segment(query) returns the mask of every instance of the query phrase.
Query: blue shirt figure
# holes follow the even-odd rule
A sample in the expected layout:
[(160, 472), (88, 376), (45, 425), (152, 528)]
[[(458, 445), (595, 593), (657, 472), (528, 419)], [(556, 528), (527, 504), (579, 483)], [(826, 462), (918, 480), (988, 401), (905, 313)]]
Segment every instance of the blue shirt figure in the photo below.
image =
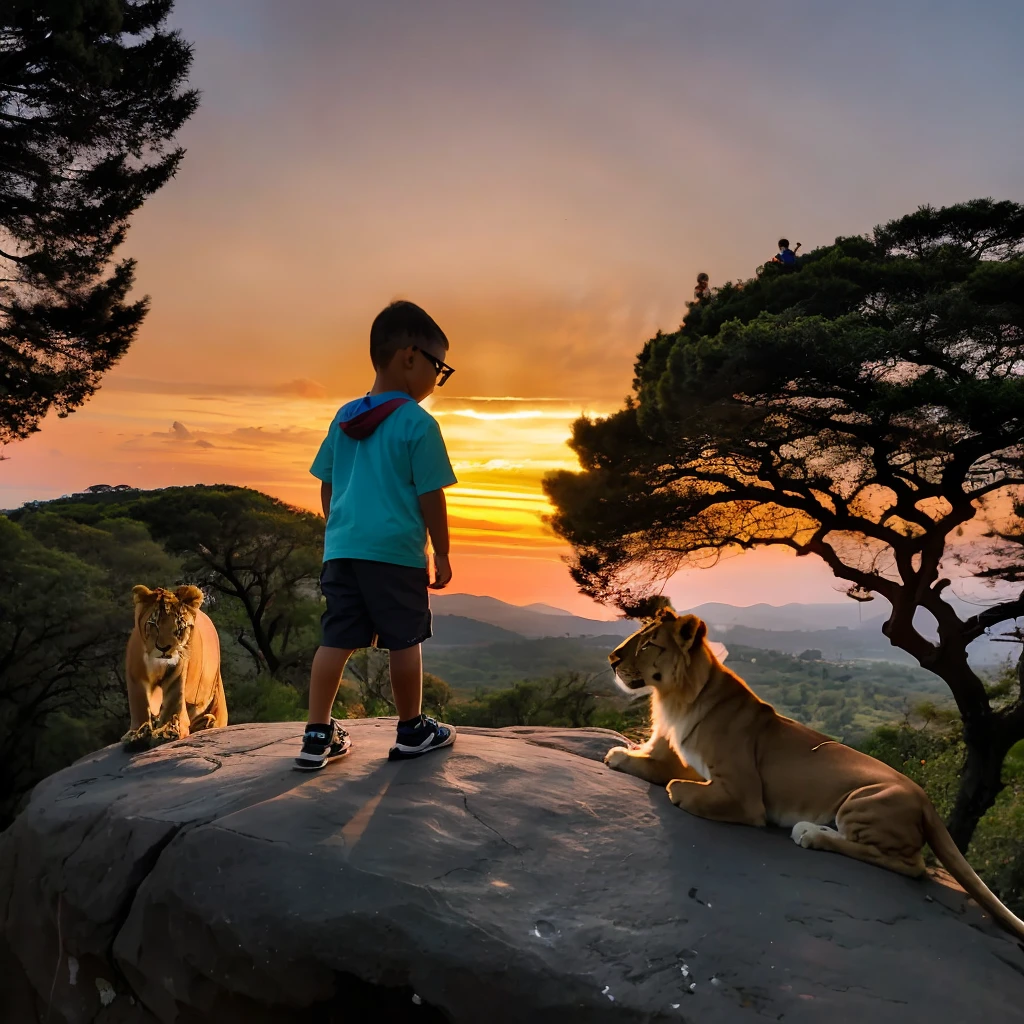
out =
[(773, 261), (791, 267), (795, 266), (796, 262), (796, 253), (801, 246), (801, 243), (797, 243), (796, 250), (789, 249), (789, 240), (784, 238), (778, 241), (779, 252)]
[(427, 567), (427, 532), (418, 499), (422, 495), (457, 483), (437, 421), (405, 392), (392, 391), (363, 397), (343, 405), (336, 415), (310, 469), (313, 476), (333, 486), (325, 535), (324, 560), (354, 558), (421, 568)]

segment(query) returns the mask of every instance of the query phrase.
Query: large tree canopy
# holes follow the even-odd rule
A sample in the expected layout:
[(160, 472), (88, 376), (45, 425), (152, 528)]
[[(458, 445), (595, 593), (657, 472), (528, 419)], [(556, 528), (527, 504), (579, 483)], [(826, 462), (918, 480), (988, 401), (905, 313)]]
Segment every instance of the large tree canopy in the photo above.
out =
[(0, 514), (0, 829), (6, 826), (24, 794), (40, 779), (100, 745), (114, 741), (122, 732), (127, 709), (121, 672), (125, 639), (132, 620), (130, 586), (139, 579), (174, 579), (181, 567), (158, 546), (141, 523), (112, 518), (91, 527), (47, 511), (25, 511), (17, 524)]
[(197, 93), (183, 88), (192, 58), (190, 45), (164, 26), (174, 0), (7, 0), (0, 15), (0, 444), (28, 435), (51, 408), (66, 416), (95, 392), (102, 375), (127, 351), (146, 312), (147, 300), (127, 301), (134, 277), (134, 261), (113, 256), (125, 237), (130, 215), (175, 174), (184, 150), (167, 146), (197, 106)]
[[(553, 474), (545, 484), (556, 510), (552, 524), (574, 547), (573, 575), (585, 593), (630, 609), (688, 561), (707, 559), (726, 549), (778, 545), (823, 559), (856, 599), (882, 595), (893, 608), (884, 629), (889, 640), (948, 682), (963, 718), (967, 760), (950, 830), (962, 847), (1001, 787), (1000, 770), (1007, 749), (1024, 735), (1024, 703), (1019, 696), (996, 707), (968, 662), (966, 647), (990, 627), (1024, 612), (1020, 594), (965, 620), (944, 597), (949, 563), (958, 557), (984, 563), (982, 521), (1004, 534), (1014, 517), (1012, 498), (1024, 480), (1024, 206), (978, 200), (944, 209), (923, 208), (864, 237), (843, 238), (802, 258), (795, 269), (768, 267), (757, 280), (721, 288), (711, 300), (692, 304), (679, 332), (652, 338), (638, 358), (633, 396), (622, 411), (604, 420), (578, 420), (571, 440), (584, 472)], [(921, 627), (919, 610), (934, 618), (937, 637)]]
[[(241, 487), (201, 486), (166, 489), (121, 505), (125, 514), (146, 524), (155, 539), (183, 560), (188, 579), (216, 594), (236, 599), (242, 612), (237, 628), (237, 640), (252, 656), (258, 668), (279, 676), (297, 667), (300, 678), (308, 674), (308, 661), (316, 644), (314, 623), (319, 601), (316, 585), (321, 566), (324, 522), (321, 516), (296, 508), (260, 492)], [(120, 506), (113, 503), (107, 506), (107, 515)]]

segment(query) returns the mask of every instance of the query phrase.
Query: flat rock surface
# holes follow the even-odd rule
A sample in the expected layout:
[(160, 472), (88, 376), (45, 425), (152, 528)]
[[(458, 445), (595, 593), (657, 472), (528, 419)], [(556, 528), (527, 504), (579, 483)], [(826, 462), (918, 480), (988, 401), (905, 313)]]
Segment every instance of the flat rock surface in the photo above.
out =
[(621, 738), (605, 730), (463, 729), (454, 748), (415, 761), (387, 763), (393, 722), (357, 721), (352, 754), (314, 775), (291, 770), (302, 732), (298, 723), (234, 726), (131, 756), (112, 746), (42, 782), (20, 818), (0, 838), (0, 1021), (79, 1024), (385, 1021), (518, 1022), (726, 1022), (751, 1020), (885, 1022), (1024, 1021), (1024, 953), (957, 891), (932, 881), (913, 881), (839, 856), (797, 848), (784, 833), (705, 822), (671, 806), (664, 791), (605, 768), (598, 759)]

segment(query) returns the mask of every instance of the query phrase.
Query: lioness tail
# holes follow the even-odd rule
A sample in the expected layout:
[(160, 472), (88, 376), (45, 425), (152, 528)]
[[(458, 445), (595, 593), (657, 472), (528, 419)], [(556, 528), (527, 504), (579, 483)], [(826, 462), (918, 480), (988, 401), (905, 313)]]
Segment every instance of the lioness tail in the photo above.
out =
[(1013, 914), (984, 883), (960, 852), (935, 809), (928, 802), (925, 807), (925, 836), (937, 858), (969, 895), (1005, 929), (1013, 934), (1019, 939), (1024, 940), (1024, 922)]

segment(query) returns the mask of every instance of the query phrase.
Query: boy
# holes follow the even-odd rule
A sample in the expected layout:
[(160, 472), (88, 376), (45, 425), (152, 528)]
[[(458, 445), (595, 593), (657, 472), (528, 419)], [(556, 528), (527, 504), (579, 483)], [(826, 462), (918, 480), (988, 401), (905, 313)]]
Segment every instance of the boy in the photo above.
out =
[[(442, 589), (451, 581), (445, 489), (456, 482), (437, 422), (418, 405), (455, 371), (444, 362), (449, 345), (441, 329), (423, 309), (408, 301), (393, 302), (376, 317), (370, 330), (370, 357), (377, 376), (368, 395), (344, 405), (335, 416), (310, 470), (321, 482), (321, 497), (326, 523), (321, 588), (327, 603), (322, 619), (323, 640), (314, 657), (311, 674), (308, 720), (296, 768), (315, 771), (350, 750), (350, 737), (331, 713), (347, 660), (354, 650), (375, 645), (389, 649), (392, 689), (399, 721), (389, 760), (409, 758), (452, 745), (456, 730), (422, 715), (422, 641), (432, 636), (427, 588)], [(433, 550), (434, 578), (430, 583), (426, 550), (428, 533)]]
[(784, 238), (778, 241), (779, 252), (773, 261), (788, 267), (795, 267), (796, 259), (796, 254), (801, 246), (801, 243), (797, 243), (795, 251), (789, 248), (789, 240)]

